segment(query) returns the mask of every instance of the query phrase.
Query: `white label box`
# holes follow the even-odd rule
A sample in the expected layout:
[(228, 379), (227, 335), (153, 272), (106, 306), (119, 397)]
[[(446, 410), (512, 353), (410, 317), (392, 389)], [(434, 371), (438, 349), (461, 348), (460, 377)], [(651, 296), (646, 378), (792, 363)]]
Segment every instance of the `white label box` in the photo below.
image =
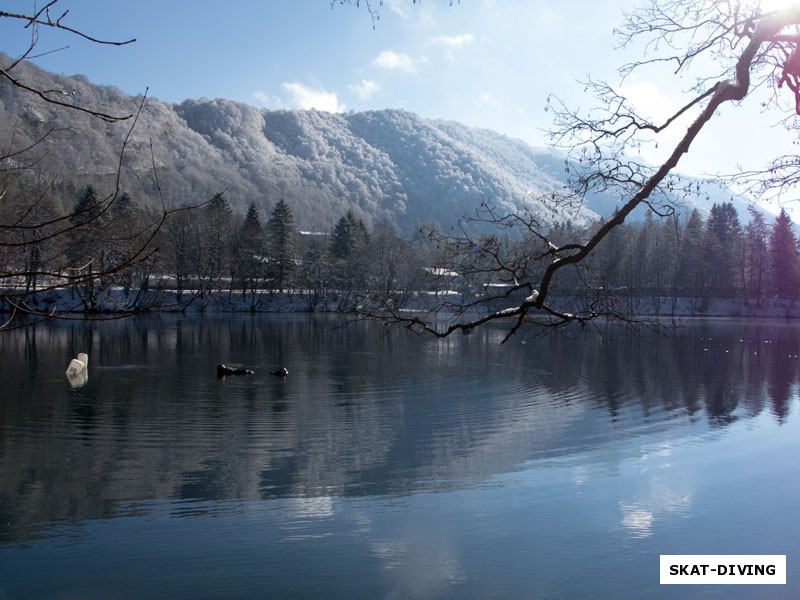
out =
[(660, 555), (660, 584), (708, 585), (755, 584), (786, 585), (786, 555)]

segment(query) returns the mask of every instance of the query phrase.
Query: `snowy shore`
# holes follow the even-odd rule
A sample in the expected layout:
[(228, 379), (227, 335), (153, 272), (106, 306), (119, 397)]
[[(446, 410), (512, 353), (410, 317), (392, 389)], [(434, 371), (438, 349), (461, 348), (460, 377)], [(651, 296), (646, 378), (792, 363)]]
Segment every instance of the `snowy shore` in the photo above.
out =
[[(262, 313), (343, 312), (351, 312), (358, 306), (351, 296), (334, 293), (323, 295), (306, 291), (259, 291), (246, 293), (223, 291), (200, 294), (162, 290), (130, 292), (118, 288), (100, 293), (87, 300), (71, 289), (48, 290), (26, 297), (26, 307), (41, 313), (67, 314), (110, 314), (119, 315), (147, 312), (217, 313), (257, 312)], [(672, 317), (710, 317), (775, 318), (800, 319), (800, 301), (774, 298), (758, 302), (735, 298), (684, 298), (646, 296), (621, 299), (616, 308), (626, 315)], [(405, 298), (403, 309), (429, 311), (439, 295), (419, 293)], [(13, 311), (11, 305), (4, 303), (0, 305), (0, 313)], [(580, 312), (577, 300), (571, 309)]]

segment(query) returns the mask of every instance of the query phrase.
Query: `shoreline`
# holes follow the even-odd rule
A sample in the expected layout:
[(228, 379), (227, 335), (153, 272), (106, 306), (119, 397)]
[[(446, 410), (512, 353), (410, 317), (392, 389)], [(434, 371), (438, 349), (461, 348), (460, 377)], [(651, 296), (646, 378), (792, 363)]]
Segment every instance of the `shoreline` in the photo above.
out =
[[(189, 291), (161, 290), (126, 292), (120, 287), (96, 294), (90, 299), (83, 298), (73, 289), (46, 290), (25, 295), (25, 305), (30, 311), (45, 315), (132, 315), (151, 312), (174, 313), (353, 313), (362, 308), (360, 302), (350, 294), (331, 292), (323, 294), (305, 290), (283, 291), (265, 290), (243, 293), (239, 291), (219, 291), (199, 293)], [(631, 317), (712, 317), (800, 319), (800, 300), (772, 298), (756, 302), (735, 298), (700, 298), (661, 296), (630, 296), (619, 300), (619, 314)], [(406, 295), (399, 309), (405, 312), (431, 312), (446, 292), (415, 292)], [(581, 314), (580, 298), (553, 298), (572, 312)], [(0, 314), (9, 315), (15, 311), (11, 304), (7, 302), (0, 304)]]

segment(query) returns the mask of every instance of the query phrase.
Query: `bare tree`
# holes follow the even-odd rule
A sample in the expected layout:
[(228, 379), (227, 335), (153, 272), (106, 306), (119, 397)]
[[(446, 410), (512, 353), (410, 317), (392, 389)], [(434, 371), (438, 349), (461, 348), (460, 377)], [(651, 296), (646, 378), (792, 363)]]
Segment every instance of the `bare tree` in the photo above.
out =
[[(677, 76), (692, 77), (695, 82), (684, 105), (659, 123), (641, 116), (622, 91), (605, 82), (587, 81), (586, 88), (598, 102), (589, 112), (571, 110), (554, 96), (549, 98), (548, 107), (555, 116), (551, 138), (554, 145), (568, 151), (564, 167), (571, 173), (571, 187), (564, 194), (553, 194), (548, 200), (576, 215), (588, 193), (614, 193), (619, 199), (619, 209), (598, 228), (563, 236), (564, 231), (530, 213), (500, 214), (487, 204), (476, 219), (513, 232), (522, 242), (503, 255), (495, 246), (474, 238), (466, 226), (457, 238), (441, 238), (440, 242), (453, 248), (465, 258), (453, 260), (452, 269), (504, 280), (499, 293), (483, 294), (458, 305), (448, 318), (411, 316), (390, 311), (389, 319), (440, 337), (496, 321), (509, 323), (506, 340), (524, 325), (538, 320), (553, 325), (588, 321), (613, 312), (600, 295), (577, 311), (566, 309), (556, 291), (565, 274), (580, 284), (582, 266), (590, 255), (638, 206), (647, 205), (656, 215), (669, 216), (675, 211), (668, 199), (683, 191), (681, 179), (672, 172), (722, 105), (739, 102), (751, 94), (760, 93), (764, 106), (778, 111), (789, 128), (797, 127), (796, 115), (800, 113), (800, 4), (767, 12), (758, 4), (735, 0), (702, 1), (690, 0), (650, 0), (627, 15), (617, 34), (622, 47), (636, 47), (643, 58), (618, 69), (622, 81), (630, 75), (668, 64)], [(652, 167), (632, 159), (638, 146), (682, 126), (685, 130), (662, 164)], [(791, 186), (798, 179), (800, 160), (783, 157), (770, 169), (750, 175), (767, 175), (760, 181), (762, 186)], [(475, 312), (475, 308), (495, 305), (505, 299), (504, 308)], [(776, 166), (782, 163), (791, 174), (778, 178)]]
[[(41, 34), (49, 30), (57, 30), (101, 46), (121, 46), (133, 43), (134, 39), (119, 41), (101, 39), (67, 23), (70, 10), (62, 10), (59, 0), (52, 0), (26, 13), (0, 12), (0, 19), (17, 22), (30, 33), (30, 40), (15, 58), (5, 58), (0, 61), (0, 85), (9, 85), (39, 101), (55, 107), (57, 111), (76, 111), (105, 122), (127, 124), (127, 132), (120, 148), (114, 189), (105, 194), (98, 194), (85, 207), (78, 203), (67, 211), (60, 207), (52, 192), (53, 182), (36, 176), (38, 159), (35, 149), (58, 128), (58, 116), (35, 141), (19, 146), (13, 137), (0, 152), (0, 259), (0, 301), (10, 313), (0, 330), (15, 327), (14, 318), (21, 313), (42, 318), (65, 317), (73, 308), (92, 306), (94, 298), (80, 297), (71, 308), (55, 303), (46, 310), (31, 301), (34, 296), (57, 290), (82, 288), (92, 290), (91, 296), (115, 283), (130, 287), (130, 278), (121, 277), (123, 273), (138, 270), (148, 274), (156, 250), (154, 240), (172, 211), (167, 209), (162, 198), (161, 211), (149, 218), (133, 218), (127, 197), (122, 191), (122, 165), (135, 127), (146, 102), (145, 94), (134, 113), (117, 115), (104, 111), (102, 107), (83, 105), (74, 101), (69, 90), (43, 88), (17, 74), (21, 62), (49, 52), (39, 50)], [(153, 175), (159, 190), (158, 179), (153, 159)], [(92, 247), (102, 248), (96, 253), (91, 252)]]
[[(357, 7), (364, 6), (369, 15), (372, 20), (373, 28), (375, 28), (380, 18), (380, 13), (378, 8), (383, 6), (383, 0), (355, 0), (329, 0), (331, 8), (333, 8), (337, 5), (349, 5)], [(421, 0), (412, 0), (413, 4), (421, 3)], [(448, 0), (451, 7), (454, 2), (453, 0)]]
[(0, 76), (12, 85), (38, 97), (46, 102), (82, 112), (109, 122), (129, 120), (134, 115), (111, 115), (93, 107), (84, 106), (66, 101), (72, 94), (69, 90), (55, 89), (44, 89), (15, 76), (14, 72), (21, 62), (42, 55), (36, 51), (40, 40), (40, 35), (43, 30), (59, 30), (99, 45), (122, 46), (134, 43), (136, 38), (120, 41), (105, 40), (91, 35), (66, 23), (70, 10), (63, 10), (58, 6), (59, 0), (51, 0), (38, 10), (34, 3), (32, 11), (25, 13), (15, 13), (0, 11), (0, 19), (19, 21), (21, 26), (30, 31), (30, 42), (17, 57), (6, 64), (0, 65)]

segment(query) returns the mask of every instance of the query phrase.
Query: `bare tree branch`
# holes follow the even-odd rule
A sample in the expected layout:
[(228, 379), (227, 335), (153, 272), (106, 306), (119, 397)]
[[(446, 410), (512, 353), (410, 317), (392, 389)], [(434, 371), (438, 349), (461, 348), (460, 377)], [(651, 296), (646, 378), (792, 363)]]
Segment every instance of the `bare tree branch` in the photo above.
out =
[[(600, 104), (586, 115), (568, 109), (552, 95), (547, 102), (557, 119), (552, 138), (555, 144), (571, 151), (565, 167), (573, 171), (572, 190), (552, 197), (552, 201), (580, 208), (584, 195), (593, 191), (618, 192), (622, 205), (585, 240), (557, 244), (549, 240), (545, 224), (517, 215), (499, 215), (489, 210), (489, 220), (499, 227), (511, 224), (525, 228), (530, 239), (538, 241), (538, 250), (528, 249), (526, 269), (519, 269), (519, 257), (507, 258), (462, 231), (460, 243), (474, 246), (487, 262), (482, 272), (464, 262), (453, 264), (453, 268), (507, 279), (506, 301), (520, 293), (527, 294), (522, 301), (472, 317), (468, 311), (502, 298), (503, 294), (461, 303), (454, 316), (439, 327), (436, 320), (385, 309), (390, 320), (439, 337), (498, 321), (508, 323), (506, 340), (534, 319), (558, 326), (571, 322), (586, 323), (600, 316), (621, 316), (598, 300), (589, 303), (584, 313), (576, 314), (559, 309), (553, 302), (553, 288), (557, 274), (581, 264), (640, 205), (648, 206), (661, 216), (670, 216), (675, 208), (658, 200), (660, 193), (677, 189), (673, 171), (723, 104), (741, 102), (753, 89), (770, 84), (775, 95), (784, 84), (790, 89), (800, 112), (800, 37), (796, 31), (800, 25), (800, 4), (769, 13), (746, 9), (740, 1), (725, 0), (709, 3), (686, 0), (654, 0), (626, 16), (625, 26), (618, 32), (623, 48), (646, 38), (644, 58), (619, 69), (623, 79), (635, 71), (664, 62), (675, 63), (675, 73), (687, 71), (704, 57), (703, 66), (716, 69), (715, 75), (698, 74), (693, 96), (659, 125), (639, 116), (624, 96), (605, 83), (586, 83), (587, 91), (595, 92)], [(630, 149), (640, 143), (640, 133), (659, 134), (675, 126), (691, 112), (696, 114), (665, 160), (657, 167), (650, 167), (627, 158)], [(795, 168), (794, 178), (785, 180), (784, 186), (800, 179), (798, 161), (789, 159), (783, 165)], [(444, 240), (452, 247), (459, 248), (455, 240)], [(539, 272), (532, 264), (541, 263)]]
[(49, 103), (79, 111), (101, 119), (108, 122), (114, 122), (128, 119), (133, 115), (111, 115), (95, 109), (63, 101), (59, 97), (70, 97), (72, 93), (65, 90), (50, 90), (38, 88), (14, 76), (12, 72), (22, 61), (31, 58), (34, 49), (39, 41), (39, 29), (43, 27), (55, 30), (60, 30), (88, 41), (99, 45), (122, 46), (131, 44), (135, 42), (135, 38), (122, 41), (105, 40), (88, 34), (81, 30), (65, 24), (64, 19), (68, 16), (69, 10), (65, 11), (55, 18), (51, 15), (51, 11), (60, 0), (50, 0), (40, 9), (30, 14), (14, 13), (0, 10), (0, 19), (18, 20), (24, 22), (24, 27), (31, 29), (31, 40), (29, 45), (17, 58), (7, 65), (0, 65), (0, 77), (4, 78), (14, 86), (34, 95)]

